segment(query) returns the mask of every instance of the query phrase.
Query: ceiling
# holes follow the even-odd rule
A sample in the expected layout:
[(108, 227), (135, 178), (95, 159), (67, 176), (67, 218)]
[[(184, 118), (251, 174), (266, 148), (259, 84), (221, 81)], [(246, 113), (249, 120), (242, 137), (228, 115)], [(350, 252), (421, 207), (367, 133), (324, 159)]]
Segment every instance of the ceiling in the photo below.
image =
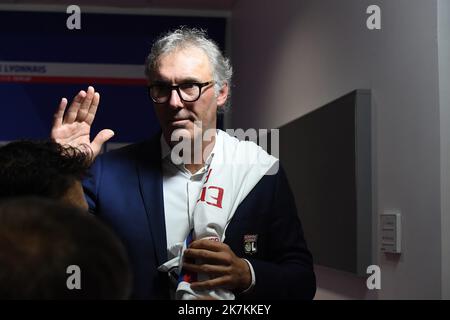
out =
[(174, 9), (174, 8), (181, 9), (210, 10), (231, 10), (234, 4), (237, 0), (124, 0), (121, 1), (117, 0), (78, 0), (74, 1), (48, 0), (1, 0), (0, 4), (32, 4), (37, 5), (41, 4), (64, 5), (76, 4), (80, 6), (84, 5), (95, 6), (108, 6), (119, 7), (134, 8), (136, 7)]

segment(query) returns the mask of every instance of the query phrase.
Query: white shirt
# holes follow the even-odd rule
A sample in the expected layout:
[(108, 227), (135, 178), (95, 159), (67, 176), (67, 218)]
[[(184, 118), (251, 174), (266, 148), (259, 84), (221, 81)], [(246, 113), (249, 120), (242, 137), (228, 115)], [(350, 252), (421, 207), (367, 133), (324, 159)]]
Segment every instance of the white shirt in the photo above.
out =
[[(205, 162), (206, 165), (193, 174), (182, 164), (176, 166), (171, 160), (170, 154), (171, 150), (169, 146), (162, 135), (160, 140), (161, 150), (163, 181), (163, 189), (164, 209), (166, 228), (166, 233), (168, 256), (169, 261), (177, 255), (169, 250), (176, 244), (184, 241), (193, 226), (193, 212), (196, 202), (199, 198), (200, 192), (203, 185), (203, 176), (207, 171), (214, 155), (222, 149), (220, 146), (223, 142), (222, 132), (219, 131), (216, 137), (215, 144), (211, 153)], [(252, 282), (247, 291), (253, 287), (255, 283), (255, 276), (253, 268), (249, 261), (245, 259), (249, 266), (252, 277)]]
[(202, 181), (204, 175), (207, 171), (214, 155), (214, 147), (204, 166), (193, 174), (182, 164), (176, 166), (171, 160), (170, 153), (171, 151), (162, 134), (161, 139), (161, 149), (163, 180), (163, 187), (164, 207), (166, 226), (166, 235), (168, 251), (168, 260), (175, 256), (169, 251), (172, 246), (185, 240), (188, 234), (193, 227), (193, 211), (203, 185)]

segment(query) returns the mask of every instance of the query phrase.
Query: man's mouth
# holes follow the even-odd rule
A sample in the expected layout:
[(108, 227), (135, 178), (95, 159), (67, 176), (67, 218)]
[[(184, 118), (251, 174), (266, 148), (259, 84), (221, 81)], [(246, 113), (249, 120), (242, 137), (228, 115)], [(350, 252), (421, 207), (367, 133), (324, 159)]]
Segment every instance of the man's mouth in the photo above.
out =
[(177, 127), (185, 127), (190, 121), (191, 123), (191, 119), (187, 118), (174, 118), (169, 121), (170, 125)]
[(181, 114), (174, 116), (169, 122), (171, 125), (176, 126), (184, 126), (188, 124), (189, 122), (193, 122), (194, 120), (188, 115), (179, 115)]
[(171, 121), (171, 124), (174, 125), (181, 125), (179, 126), (187, 124), (190, 120), (188, 119), (173, 119), (175, 120)]

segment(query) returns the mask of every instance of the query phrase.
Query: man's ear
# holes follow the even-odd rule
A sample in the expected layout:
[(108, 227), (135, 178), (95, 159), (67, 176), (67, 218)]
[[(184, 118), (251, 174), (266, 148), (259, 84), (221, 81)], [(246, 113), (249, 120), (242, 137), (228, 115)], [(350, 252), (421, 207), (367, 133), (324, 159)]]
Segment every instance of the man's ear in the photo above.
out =
[(217, 97), (217, 106), (220, 107), (224, 106), (227, 100), (228, 95), (229, 91), (229, 87), (227, 82), (224, 82), (221, 89), (220, 90)]

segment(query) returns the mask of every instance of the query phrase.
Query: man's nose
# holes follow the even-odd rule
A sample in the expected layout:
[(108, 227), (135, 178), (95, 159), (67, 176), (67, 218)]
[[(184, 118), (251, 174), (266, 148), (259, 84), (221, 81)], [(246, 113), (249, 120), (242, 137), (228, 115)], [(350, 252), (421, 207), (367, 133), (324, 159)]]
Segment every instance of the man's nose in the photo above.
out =
[(174, 88), (173, 87), (170, 94), (169, 105), (175, 108), (180, 108), (184, 107), (183, 100), (182, 102), (180, 95), (179, 97), (178, 91)]

